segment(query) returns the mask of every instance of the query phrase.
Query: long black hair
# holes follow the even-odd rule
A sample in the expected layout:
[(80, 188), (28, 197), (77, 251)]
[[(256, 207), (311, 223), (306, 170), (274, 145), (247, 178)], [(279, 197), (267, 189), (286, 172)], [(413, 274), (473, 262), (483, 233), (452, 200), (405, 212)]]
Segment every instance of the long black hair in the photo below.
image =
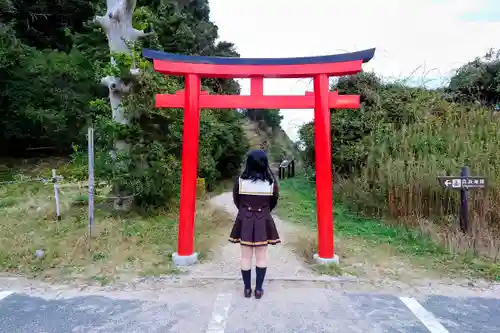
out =
[(260, 180), (269, 182), (270, 185), (275, 182), (275, 178), (270, 168), (267, 155), (264, 151), (259, 149), (254, 149), (256, 150), (252, 150), (248, 153), (245, 168), (241, 176), (241, 179), (256, 181)]

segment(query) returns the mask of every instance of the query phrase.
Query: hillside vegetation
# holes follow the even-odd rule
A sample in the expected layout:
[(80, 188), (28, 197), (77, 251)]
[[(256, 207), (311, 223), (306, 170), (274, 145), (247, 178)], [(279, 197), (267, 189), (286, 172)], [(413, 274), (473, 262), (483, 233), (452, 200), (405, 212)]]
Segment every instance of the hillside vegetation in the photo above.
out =
[(269, 158), (273, 164), (279, 163), (284, 159), (290, 159), (294, 157), (298, 157), (299, 153), (288, 136), (281, 127), (270, 127), (264, 124), (247, 119), (243, 119), (243, 129), (251, 149), (263, 149), (268, 152)]
[[(88, 124), (92, 123), (96, 131), (96, 177), (119, 186), (131, 193), (136, 193), (135, 202), (140, 207), (149, 209), (164, 205), (178, 196), (180, 183), (180, 162), (182, 139), (182, 109), (161, 110), (154, 108), (154, 95), (161, 92), (172, 93), (183, 88), (183, 78), (167, 77), (154, 72), (151, 63), (139, 57), (134, 60), (142, 72), (134, 84), (134, 92), (125, 98), (123, 107), (133, 118), (131, 125), (119, 125), (112, 121), (107, 89), (98, 84), (109, 69), (110, 57), (106, 37), (102, 30), (92, 22), (94, 15), (105, 13), (105, 3), (101, 1), (84, 1), (72, 0), (52, 6), (48, 3), (34, 5), (24, 0), (4, 3), (4, 17), (0, 26), (0, 88), (2, 95), (0, 106), (3, 116), (0, 122), (0, 154), (6, 157), (20, 157), (42, 152), (48, 155), (72, 155), (72, 163), (78, 174), (70, 175), (82, 180), (86, 178), (86, 136)], [(196, 0), (187, 5), (173, 1), (138, 1), (134, 17), (134, 26), (138, 29), (148, 29), (149, 24), (154, 26), (155, 34), (133, 48), (139, 51), (141, 46), (176, 53), (238, 57), (233, 44), (225, 41), (217, 42), (217, 27), (209, 19), (210, 12), (207, 0)], [(199, 175), (209, 188), (238, 172), (248, 145), (242, 130), (240, 117), (236, 110), (204, 110), (201, 114), (201, 129)], [(207, 79), (202, 82), (204, 89), (220, 93), (239, 93), (239, 86), (235, 81)], [(117, 162), (111, 160), (109, 153), (118, 138), (131, 144), (128, 156), (119, 156), (126, 168), (116, 168)], [(119, 64), (133, 61), (122, 55), (113, 55)]]
[[(150, 61), (139, 56), (142, 47), (180, 54), (239, 57), (231, 41), (218, 41), (218, 27), (210, 20), (209, 0), (126, 1), (136, 5), (132, 27), (152, 34), (130, 46), (131, 54), (110, 54), (106, 34), (92, 19), (107, 12), (104, 0), (31, 1), (0, 1), (0, 182), (0, 270), (49, 277), (62, 275), (90, 277), (103, 283), (120, 272), (149, 275), (175, 272), (169, 255), (176, 247), (183, 127), (183, 109), (160, 110), (153, 107), (156, 93), (174, 93), (184, 87), (184, 78), (163, 76), (155, 72)], [(419, 228), (452, 251), (469, 252), (496, 261), (500, 253), (500, 156), (497, 152), (500, 141), (500, 120), (495, 110), (499, 103), (500, 59), (493, 52), (459, 69), (448, 87), (436, 91), (383, 82), (372, 73), (342, 78), (332, 88), (344, 93), (362, 94), (361, 110), (337, 110), (332, 113), (332, 156), (336, 170), (335, 196), (345, 206), (339, 212), (345, 221), (348, 211), (380, 218), (399, 227), (383, 229), (384, 241), (394, 239), (410, 253), (418, 244), (406, 227)], [(225, 233), (231, 220), (227, 215), (208, 206), (205, 199), (238, 173), (249, 147), (268, 150), (274, 168), (283, 158), (302, 157), (310, 168), (314, 167), (313, 126), (307, 123), (299, 132), (306, 150), (300, 155), (280, 126), (282, 118), (278, 110), (205, 110), (201, 112), (198, 181), (199, 197), (196, 226), (196, 249), (206, 255), (219, 233)], [(489, 189), (471, 192), (470, 233), (464, 236), (457, 231), (458, 192), (444, 191), (437, 183), (436, 176), (458, 174), (463, 165), (470, 166), (472, 174), (488, 176)], [(132, 84), (120, 103), (131, 124), (119, 124), (112, 119), (108, 87), (100, 86), (101, 78), (112, 75)], [(88, 221), (86, 180), (88, 176), (87, 128), (95, 128), (96, 209), (91, 234)], [(309, 181), (295, 193), (302, 206), (291, 200), (283, 207), (302, 208), (302, 219), (314, 220), (314, 190)], [(239, 94), (240, 88), (235, 80), (202, 79), (202, 89), (219, 94)], [(50, 180), (52, 168), (65, 178), (60, 181), (62, 222), (56, 219), (54, 192)], [(118, 211), (112, 203), (125, 197), (133, 201), (130, 211)], [(362, 234), (377, 233), (380, 222), (372, 219)], [(353, 219), (345, 230), (354, 235), (362, 224)], [(114, 156), (117, 141), (125, 141), (129, 148)], [(293, 198), (291, 186), (283, 185), (284, 198)], [(129, 75), (132, 63), (140, 70), (138, 76)], [(487, 276), (498, 276), (498, 265)]]
[[(173, 93), (184, 88), (184, 78), (163, 76), (154, 71), (151, 62), (139, 56), (142, 47), (180, 54), (239, 57), (232, 42), (218, 40), (217, 26), (211, 20), (208, 0), (178, 1), (137, 1), (133, 17), (133, 28), (153, 33), (139, 42), (130, 43), (131, 54), (110, 53), (105, 32), (92, 19), (106, 12), (106, 2), (101, 0), (71, 0), (60, 2), (0, 1), (0, 111), (0, 214), (0, 270), (45, 277), (81, 277), (105, 283), (124, 274), (154, 275), (175, 272), (169, 256), (176, 248), (182, 148), (183, 109), (160, 110), (153, 107), (156, 93)], [(231, 218), (207, 204), (208, 192), (217, 190), (239, 172), (248, 148), (256, 145), (255, 139), (279, 161), (289, 141), (281, 128), (279, 111), (247, 110), (242, 114), (234, 110), (203, 110), (201, 114), (195, 247), (204, 259), (220, 232), (226, 233)], [(132, 90), (123, 96), (121, 105), (131, 122), (124, 125), (113, 122), (107, 87), (100, 84), (101, 79), (110, 75), (132, 83)], [(98, 187), (95, 192), (95, 216), (91, 233), (88, 217), (88, 190), (85, 186), (88, 177), (87, 130), (90, 125), (95, 129), (95, 174)], [(202, 89), (221, 94), (239, 94), (240, 88), (235, 80), (202, 79)], [(59, 180), (61, 221), (57, 221), (54, 191), (50, 182), (52, 168), (63, 178)], [(119, 210), (111, 203), (132, 198), (133, 204), (128, 211)], [(114, 156), (116, 140), (124, 140), (130, 149)], [(138, 76), (130, 77), (131, 63), (141, 70)], [(134, 1), (126, 2), (133, 7)]]
[[(500, 59), (492, 53), (483, 58), (479, 58), (459, 69), (448, 87), (438, 90), (410, 87), (396, 83), (383, 83), (374, 73), (365, 73), (340, 79), (332, 88), (342, 93), (362, 94), (361, 110), (337, 110), (331, 113), (332, 129), (332, 157), (336, 172), (335, 199), (352, 211), (372, 217), (385, 217), (390, 223), (419, 228), (453, 251), (476, 253), (496, 260), (500, 254), (500, 156), (498, 152), (500, 141), (500, 119), (495, 109), (498, 99), (500, 71)], [(488, 177), (489, 185), (487, 190), (470, 190), (470, 232), (464, 236), (458, 231), (459, 203), (459, 191), (444, 190), (438, 183), (437, 176), (459, 175), (461, 166), (469, 166), (472, 175)], [(313, 128), (311, 122), (299, 130), (305, 146), (304, 156), (310, 166), (314, 166)]]
[[(232, 42), (218, 41), (217, 26), (209, 20), (210, 8), (207, 0), (181, 1), (137, 1), (132, 23), (135, 29), (155, 32), (150, 36), (132, 45), (132, 55), (113, 54), (116, 66), (110, 64), (110, 52), (104, 31), (93, 22), (93, 17), (106, 13), (106, 1), (71, 0), (60, 2), (33, 2), (21, 1), (0, 1), (0, 108), (2, 115), (0, 122), (0, 209), (2, 222), (0, 226), (0, 270), (44, 277), (66, 276), (87, 278), (104, 283), (125, 273), (153, 275), (174, 272), (169, 254), (176, 250), (182, 145), (183, 111), (179, 109), (159, 110), (154, 107), (154, 96), (158, 93), (174, 93), (184, 87), (183, 78), (162, 76), (154, 71), (150, 62), (140, 56), (140, 47), (184, 54), (239, 57)], [(239, 172), (249, 145), (243, 125), (247, 120), (235, 110), (202, 110), (200, 123), (199, 188), (196, 229), (196, 249), (205, 257), (219, 232), (226, 232), (231, 219), (205, 203), (206, 194)], [(134, 79), (132, 92), (125, 96), (122, 105), (126, 113), (132, 120), (128, 126), (113, 122), (107, 88), (100, 85), (100, 79), (107, 75), (123, 75), (134, 61), (141, 73)], [(92, 233), (89, 232), (86, 183), (88, 170), (86, 133), (90, 124), (95, 130), (96, 209)], [(203, 79), (202, 88), (220, 94), (238, 94), (240, 88), (234, 80)], [(51, 168), (61, 175), (60, 208), (62, 221), (57, 221), (54, 193), (50, 182), (41, 182), (51, 178)], [(122, 189), (134, 201), (129, 212), (117, 212), (111, 202), (121, 198)], [(127, 153), (111, 158), (115, 140), (125, 140), (130, 148)], [(279, 128), (279, 121), (268, 126)]]

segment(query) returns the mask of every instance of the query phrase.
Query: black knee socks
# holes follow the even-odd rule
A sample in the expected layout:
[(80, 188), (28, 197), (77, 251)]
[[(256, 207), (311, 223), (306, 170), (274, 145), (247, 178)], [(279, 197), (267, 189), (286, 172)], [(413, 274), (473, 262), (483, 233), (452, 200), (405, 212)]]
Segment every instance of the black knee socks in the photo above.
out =
[(244, 288), (247, 289), (251, 289), (251, 269), (247, 270), (241, 270), (243, 280), (244, 284)]
[(256, 290), (263, 290), (262, 288), (263, 284), (267, 269), (267, 267), (257, 267), (256, 265)]
[[(256, 270), (256, 290), (262, 290), (263, 283), (266, 275), (267, 267), (258, 267), (257, 265)], [(241, 270), (243, 280), (245, 289), (251, 289), (251, 270)]]

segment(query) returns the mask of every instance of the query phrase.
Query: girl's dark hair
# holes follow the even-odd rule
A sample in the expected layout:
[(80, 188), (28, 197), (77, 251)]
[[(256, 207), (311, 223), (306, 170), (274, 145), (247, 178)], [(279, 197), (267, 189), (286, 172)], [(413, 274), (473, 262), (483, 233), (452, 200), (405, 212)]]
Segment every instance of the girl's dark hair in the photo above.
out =
[(240, 178), (255, 181), (259, 180), (264, 181), (268, 181), (270, 185), (275, 182), (275, 178), (269, 166), (268, 158), (266, 153), (262, 150), (258, 149), (252, 150), (248, 153), (245, 168)]

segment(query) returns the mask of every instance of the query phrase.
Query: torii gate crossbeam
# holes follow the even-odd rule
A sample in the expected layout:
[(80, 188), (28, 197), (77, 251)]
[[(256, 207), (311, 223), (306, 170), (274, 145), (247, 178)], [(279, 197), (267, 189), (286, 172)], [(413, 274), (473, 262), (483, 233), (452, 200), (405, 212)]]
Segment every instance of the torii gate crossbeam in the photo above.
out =
[[(329, 77), (351, 75), (360, 72), (363, 64), (372, 59), (375, 49), (327, 56), (292, 58), (234, 58), (179, 55), (144, 49), (143, 56), (153, 60), (155, 70), (166, 75), (185, 76), (185, 89), (173, 94), (156, 94), (156, 108), (184, 108), (181, 191), (179, 226), (178, 252), (173, 255), (174, 262), (179, 265), (189, 265), (197, 262), (197, 255), (194, 251), (194, 229), (199, 140), (200, 108), (222, 109), (231, 108), (290, 109), (305, 109), (314, 108), (317, 216), (318, 230), (318, 253), (315, 258), (320, 262), (335, 262), (339, 259), (334, 252), (333, 203), (333, 183), (331, 153), (330, 109), (345, 108), (360, 108), (360, 99), (358, 95), (340, 95), (336, 92), (329, 92)], [(308, 92), (303, 96), (269, 96), (263, 94), (263, 78), (307, 78), (312, 77), (314, 81), (314, 92)], [(250, 96), (232, 95), (211, 95), (205, 91), (201, 91), (201, 77), (220, 78), (251, 78), (251, 92)]]

